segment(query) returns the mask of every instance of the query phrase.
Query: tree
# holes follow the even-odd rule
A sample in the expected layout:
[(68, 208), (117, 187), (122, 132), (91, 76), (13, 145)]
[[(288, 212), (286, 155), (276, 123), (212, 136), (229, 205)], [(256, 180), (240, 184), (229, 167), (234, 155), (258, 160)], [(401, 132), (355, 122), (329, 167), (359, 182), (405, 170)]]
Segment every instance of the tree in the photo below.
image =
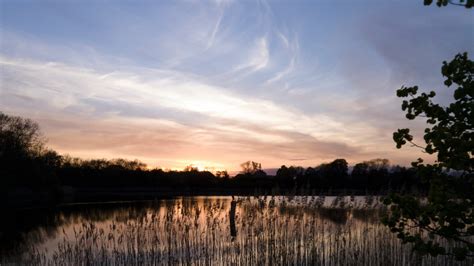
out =
[(351, 175), (352, 181), (355, 186), (359, 186), (359, 188), (371, 189), (372, 190), (378, 189), (378, 190), (382, 189), (383, 185), (387, 184), (389, 163), (388, 159), (377, 158), (371, 160), (356, 164), (353, 169)]
[(6, 162), (5, 160), (9, 158), (25, 157), (37, 155), (42, 150), (44, 143), (40, 133), (38, 124), (28, 119), (24, 119), (20, 117), (10, 116), (0, 112), (0, 157), (2, 162)]
[(361, 163), (357, 163), (353, 168), (353, 169), (351, 173), (352, 185), (358, 188), (359, 189), (364, 188), (365, 190), (368, 186), (368, 184), (369, 166), (367, 162), (363, 162)]
[(228, 174), (227, 170), (224, 170), (220, 171), (216, 171), (215, 177), (216, 176), (217, 178), (228, 179), (229, 179), (229, 174)]
[(348, 172), (348, 162), (344, 159), (336, 159), (330, 163), (326, 164), (321, 164), (318, 168), (318, 175), (324, 179), (324, 183), (328, 183), (330, 185), (335, 187), (340, 188), (344, 186), (347, 180)]
[(279, 185), (285, 188), (292, 188), (296, 185), (300, 186), (305, 185), (306, 185), (305, 170), (303, 167), (297, 166), (293, 166), (287, 167), (283, 165), (277, 170), (276, 177), (279, 183)]
[[(459, 6), (463, 6), (466, 8), (472, 8), (474, 5), (474, 0), (459, 0), (456, 2), (455, 2), (451, 0), (436, 0), (436, 5), (439, 7), (443, 7), (448, 5), (449, 4)], [(424, 0), (424, 5), (431, 5), (433, 2), (433, 0)]]
[(55, 165), (59, 164), (59, 158), (57, 154), (51, 151), (44, 149), (44, 141), (40, 133), (38, 124), (28, 119), (14, 116), (10, 116), (0, 112), (0, 184), (3, 189), (9, 186), (28, 186), (49, 185), (55, 182), (54, 177), (51, 172)]
[(261, 170), (261, 164), (257, 162), (252, 161), (249, 161), (245, 162), (240, 165), (242, 169), (242, 173), (245, 174), (249, 174), (253, 175), (254, 174), (260, 170)]
[(183, 170), (185, 172), (198, 172), (199, 170), (197, 166), (191, 164), (191, 165), (186, 166)]
[[(403, 242), (412, 243), (415, 250), (423, 254), (438, 255), (452, 255), (458, 260), (463, 260), (467, 256), (474, 256), (474, 244), (471, 239), (474, 234), (474, 214), (473, 210), (474, 194), (474, 82), (474, 62), (469, 59), (467, 53), (457, 55), (450, 63), (444, 62), (440, 73), (445, 77), (444, 84), (448, 87), (455, 86), (453, 97), (454, 101), (446, 107), (435, 103), (431, 100), (436, 95), (434, 91), (418, 94), (418, 86), (403, 87), (397, 91), (397, 96), (411, 99), (402, 101), (402, 110), (406, 112), (406, 118), (410, 120), (420, 117), (426, 118), (427, 126), (423, 136), (425, 144), (416, 144), (408, 128), (400, 129), (392, 135), (398, 149), (408, 143), (428, 154), (436, 155), (437, 160), (432, 164), (424, 164), (421, 158), (411, 164), (417, 169), (417, 173), (429, 188), (425, 204), (418, 197), (395, 194), (390, 195), (383, 202), (390, 206), (390, 211), (383, 221)], [(445, 247), (436, 241), (436, 237), (449, 240), (456, 243), (454, 248)], [(409, 229), (413, 227), (418, 230)]]

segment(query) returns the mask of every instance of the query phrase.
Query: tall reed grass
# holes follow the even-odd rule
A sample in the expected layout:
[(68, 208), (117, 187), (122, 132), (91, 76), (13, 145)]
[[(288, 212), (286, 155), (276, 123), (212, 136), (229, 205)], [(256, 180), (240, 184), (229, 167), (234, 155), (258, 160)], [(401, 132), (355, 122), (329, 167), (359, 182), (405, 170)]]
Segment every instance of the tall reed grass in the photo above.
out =
[[(32, 242), (27, 252), (16, 258), (16, 262), (33, 265), (252, 265), (460, 265), (449, 257), (421, 257), (411, 251), (410, 246), (404, 245), (380, 223), (380, 217), (385, 211), (378, 198), (371, 196), (365, 197), (343, 196), (338, 197), (310, 196), (278, 197), (269, 196), (265, 197), (246, 197), (238, 198), (235, 213), (236, 236), (232, 236), (229, 227), (231, 198), (215, 197), (196, 197), (159, 201), (142, 208), (121, 208), (106, 219), (92, 220), (79, 215), (58, 229), (58, 235), (41, 244)], [(472, 259), (464, 262), (465, 265), (473, 265)]]

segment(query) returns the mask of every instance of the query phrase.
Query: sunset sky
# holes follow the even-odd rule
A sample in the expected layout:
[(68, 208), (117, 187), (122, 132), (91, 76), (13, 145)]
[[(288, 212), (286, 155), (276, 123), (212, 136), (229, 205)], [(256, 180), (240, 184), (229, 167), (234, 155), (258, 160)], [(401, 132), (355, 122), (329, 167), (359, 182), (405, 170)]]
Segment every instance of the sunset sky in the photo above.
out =
[(138, 158), (153, 167), (180, 169), (191, 164), (235, 171), (244, 160), (261, 161), (263, 168), (273, 168), (285, 165), (313, 166), (341, 157), (352, 163), (379, 157), (388, 158), (392, 163), (404, 165), (423, 155), (414, 148), (396, 149), (391, 136), (398, 127), (423, 128), (424, 121), (407, 123), (394, 92), (403, 85), (418, 85), (426, 90), (437, 89), (437, 100), (447, 103), (453, 91), (443, 87), (440, 73), (441, 61), (452, 59), (456, 53), (466, 51), (474, 55), (474, 12), (455, 6), (443, 8), (423, 6), (423, 1), (352, 1), (93, 1), (0, 1), (0, 111), (33, 119), (39, 123), (50, 147), (63, 154), (85, 158)]

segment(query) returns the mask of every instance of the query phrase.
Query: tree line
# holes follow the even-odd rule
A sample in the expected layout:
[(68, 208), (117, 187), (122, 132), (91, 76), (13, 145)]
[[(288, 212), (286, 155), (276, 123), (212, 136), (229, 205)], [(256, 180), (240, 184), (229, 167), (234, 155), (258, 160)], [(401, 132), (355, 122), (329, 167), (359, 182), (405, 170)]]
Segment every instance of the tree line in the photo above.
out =
[(176, 190), (183, 188), (249, 189), (288, 191), (343, 189), (376, 192), (391, 190), (403, 191), (424, 190), (414, 169), (400, 166), (390, 166), (388, 159), (376, 159), (356, 164), (350, 172), (346, 159), (339, 159), (313, 167), (287, 166), (283, 165), (278, 170), (275, 176), (270, 176), (265, 173), (260, 163), (248, 161), (241, 164), (242, 171), (234, 177), (229, 177), (227, 171), (218, 171), (214, 173), (207, 171), (199, 171), (196, 167), (188, 166), (181, 171), (165, 171), (161, 169), (149, 169), (145, 163), (137, 160), (115, 159), (96, 159), (86, 160), (65, 155), (60, 155), (56, 151), (46, 148), (44, 139), (40, 132), (38, 124), (32, 120), (0, 113), (0, 165), (1, 187), (8, 190), (17, 187), (57, 190), (63, 186), (78, 187), (106, 187), (123, 188), (144, 186), (149, 187), (171, 187)]

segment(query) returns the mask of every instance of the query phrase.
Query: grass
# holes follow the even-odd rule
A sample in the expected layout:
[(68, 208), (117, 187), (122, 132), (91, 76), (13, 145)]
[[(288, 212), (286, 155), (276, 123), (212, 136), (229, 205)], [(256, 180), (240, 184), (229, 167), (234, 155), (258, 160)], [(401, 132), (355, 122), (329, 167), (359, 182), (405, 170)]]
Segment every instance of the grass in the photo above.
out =
[[(235, 219), (237, 235), (232, 237), (230, 231), (230, 199), (221, 197), (185, 198), (156, 202), (148, 207), (138, 208), (125, 207), (117, 210), (107, 217), (94, 220), (78, 215), (58, 229), (58, 234), (42, 244), (33, 241), (25, 254), (12, 260), (25, 264), (60, 265), (262, 265), (459, 265), (450, 257), (421, 257), (411, 252), (410, 247), (402, 243), (378, 221), (385, 210), (376, 196), (361, 197), (347, 196), (335, 197), (313, 196), (269, 197), (248, 197), (238, 198)], [(466, 261), (465, 265), (472, 265), (473, 261)]]

